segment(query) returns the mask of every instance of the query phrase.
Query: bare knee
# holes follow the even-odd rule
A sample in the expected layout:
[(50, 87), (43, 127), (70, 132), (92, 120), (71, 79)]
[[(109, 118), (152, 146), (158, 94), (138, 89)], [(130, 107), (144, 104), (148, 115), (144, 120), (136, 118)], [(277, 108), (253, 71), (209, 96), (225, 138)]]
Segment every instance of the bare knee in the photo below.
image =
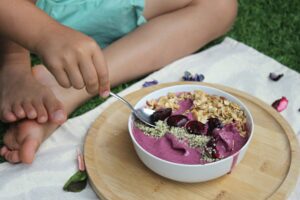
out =
[(218, 18), (223, 21), (224, 29), (224, 31), (228, 31), (230, 29), (234, 22), (237, 15), (238, 7), (238, 5), (237, 0), (221, 0), (217, 1), (219, 2), (216, 6), (217, 11), (219, 11)]
[[(222, 35), (228, 31), (231, 27), (234, 22), (237, 15), (238, 7), (238, 5), (237, 0), (193, 0), (190, 6), (194, 6), (196, 11), (198, 10), (203, 12), (204, 8), (207, 8), (205, 9), (209, 14), (213, 15), (213, 20), (210, 22), (213, 23), (218, 27), (217, 32), (218, 35)], [(200, 19), (198, 20), (202, 20), (204, 19)]]
[(189, 5), (193, 0), (151, 0), (145, 0), (145, 5), (144, 16), (149, 20), (155, 17), (171, 12), (181, 9)]

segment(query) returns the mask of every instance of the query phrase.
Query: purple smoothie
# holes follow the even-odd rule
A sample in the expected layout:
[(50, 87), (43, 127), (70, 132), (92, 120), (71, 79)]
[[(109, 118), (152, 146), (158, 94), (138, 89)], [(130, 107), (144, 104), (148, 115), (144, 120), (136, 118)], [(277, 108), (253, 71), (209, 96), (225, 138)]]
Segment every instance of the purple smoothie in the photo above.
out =
[(189, 147), (189, 146), (186, 142), (178, 140), (175, 136), (169, 133), (167, 133), (163, 136), (159, 138), (157, 138), (150, 136), (146, 135), (139, 129), (134, 126), (132, 131), (135, 138), (138, 144), (142, 146), (144, 149), (153, 155), (165, 160), (176, 163), (185, 164), (200, 164), (201, 156), (201, 154), (199, 150), (194, 148)]
[[(172, 162), (182, 164), (204, 164), (213, 161), (208, 161), (204, 159), (204, 149), (198, 148), (194, 148), (189, 145), (187, 141), (179, 140), (176, 136), (171, 133), (166, 133), (161, 137), (159, 138), (147, 135), (133, 124), (132, 129), (133, 135), (140, 146), (153, 155), (162, 159)], [(215, 128), (210, 135), (213, 139), (216, 145), (213, 147), (217, 153), (218, 157), (215, 159), (222, 159), (234, 154), (241, 149), (246, 142), (249, 137), (242, 137), (239, 132), (234, 123), (230, 123), (221, 128)], [(173, 111), (171, 115), (185, 115), (188, 119), (190, 121), (196, 120), (192, 113), (187, 111), (193, 108), (193, 99), (186, 99), (179, 102), (179, 109)]]
[(216, 146), (216, 148), (219, 153), (221, 158), (224, 158), (229, 156), (235, 153), (241, 149), (247, 141), (247, 137), (242, 137), (239, 133), (239, 132), (233, 123), (225, 125), (222, 129), (215, 129), (213, 132), (214, 139), (215, 137), (217, 141)]

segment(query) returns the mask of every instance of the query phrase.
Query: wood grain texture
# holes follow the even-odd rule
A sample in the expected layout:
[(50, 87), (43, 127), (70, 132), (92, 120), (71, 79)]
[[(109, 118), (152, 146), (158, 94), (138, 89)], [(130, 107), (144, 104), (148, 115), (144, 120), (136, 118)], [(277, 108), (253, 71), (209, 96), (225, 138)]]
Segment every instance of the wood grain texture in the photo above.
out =
[[(84, 147), (84, 153), (87, 170), (92, 186), (100, 198), (110, 200), (115, 200), (122, 199), (131, 200), (162, 199), (166, 200), (171, 199), (199, 200), (210, 199), (214, 200), (245, 199), (255, 200), (264, 199), (272, 199), (281, 200), (286, 199), (295, 186), (299, 176), (300, 166), (300, 151), (297, 139), (291, 128), (281, 115), (268, 105), (254, 97), (234, 89), (214, 84), (202, 83), (196, 83), (194, 82), (190, 84), (199, 84), (206, 85), (218, 88), (228, 92), (239, 98), (250, 110), (254, 118), (255, 128), (253, 139), (244, 158), (231, 174), (222, 177), (205, 183), (189, 184), (181, 183), (169, 180), (159, 176), (144, 166), (137, 156), (135, 152), (129, 136), (127, 125), (130, 112), (125, 105), (120, 102), (115, 102), (104, 111), (98, 118), (91, 127), (87, 135)], [(186, 82), (162, 84), (140, 90), (125, 96), (133, 105), (142, 97), (148, 93), (157, 89), (178, 84), (189, 84)]]

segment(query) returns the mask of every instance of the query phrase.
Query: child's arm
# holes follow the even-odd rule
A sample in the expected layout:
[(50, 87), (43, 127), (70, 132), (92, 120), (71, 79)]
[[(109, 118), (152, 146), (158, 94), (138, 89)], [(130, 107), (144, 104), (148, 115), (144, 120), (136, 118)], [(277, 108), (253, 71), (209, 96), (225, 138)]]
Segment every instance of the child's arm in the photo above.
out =
[(72, 86), (81, 90), (85, 85), (88, 92), (94, 94), (100, 93), (103, 96), (107, 96), (110, 89), (108, 77), (108, 70), (101, 50), (94, 40), (78, 32), (59, 24), (39, 9), (29, 0), (0, 0), (0, 34), (9, 39), (40, 56), (45, 64), (62, 86), (67, 87)]
[(0, 36), (0, 71), (3, 66), (4, 68), (4, 64), (8, 64), (14, 62), (14, 63), (27, 64), (27, 66), (23, 68), (26, 72), (30, 72), (30, 60), (29, 51), (24, 48), (21, 46), (5, 38)]

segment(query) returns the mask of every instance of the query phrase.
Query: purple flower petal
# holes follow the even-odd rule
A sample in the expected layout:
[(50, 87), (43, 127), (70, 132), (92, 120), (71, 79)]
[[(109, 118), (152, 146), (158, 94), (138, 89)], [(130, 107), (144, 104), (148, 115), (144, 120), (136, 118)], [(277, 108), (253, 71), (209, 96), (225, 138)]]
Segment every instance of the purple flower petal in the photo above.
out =
[(196, 74), (195, 77), (195, 81), (202, 82), (205, 78), (203, 74)]
[(205, 78), (206, 77), (202, 74), (198, 74), (192, 75), (190, 72), (186, 71), (185, 70), (184, 75), (182, 78), (183, 81), (193, 81), (202, 82)]
[(270, 73), (269, 76), (270, 79), (274, 81), (277, 81), (281, 79), (284, 75), (285, 74), (280, 74)]
[(146, 87), (147, 87), (158, 84), (158, 81), (156, 80), (152, 80), (154, 81), (147, 81), (141, 86)]
[(85, 165), (83, 155), (80, 150), (81, 149), (77, 149), (77, 162), (79, 171), (85, 171)]
[(288, 104), (288, 99), (285, 97), (281, 97), (283, 98), (276, 100), (273, 104), (272, 102), (272, 107), (274, 108), (279, 112), (281, 112), (287, 108)]
[(186, 71), (185, 70), (184, 75), (182, 78), (184, 81), (188, 81), (192, 78), (192, 74), (190, 72)]

